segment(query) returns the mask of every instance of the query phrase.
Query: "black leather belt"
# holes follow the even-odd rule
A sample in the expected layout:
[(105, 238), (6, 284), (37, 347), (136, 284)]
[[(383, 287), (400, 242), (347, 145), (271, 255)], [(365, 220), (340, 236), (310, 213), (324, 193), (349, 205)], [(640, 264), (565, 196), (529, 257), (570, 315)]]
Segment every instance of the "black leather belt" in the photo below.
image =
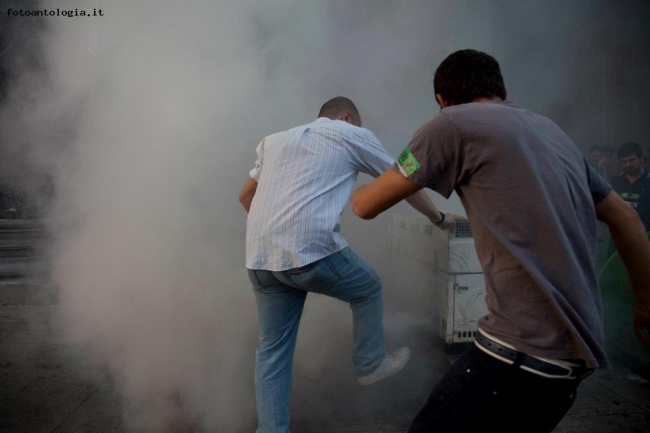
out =
[(569, 379), (585, 377), (594, 371), (592, 368), (580, 367), (562, 367), (525, 354), (512, 349), (497, 342), (485, 336), (479, 331), (477, 331), (475, 341), (480, 347), (496, 355), (501, 358), (511, 361), (515, 367), (523, 368), (530, 371), (549, 378), (565, 378)]

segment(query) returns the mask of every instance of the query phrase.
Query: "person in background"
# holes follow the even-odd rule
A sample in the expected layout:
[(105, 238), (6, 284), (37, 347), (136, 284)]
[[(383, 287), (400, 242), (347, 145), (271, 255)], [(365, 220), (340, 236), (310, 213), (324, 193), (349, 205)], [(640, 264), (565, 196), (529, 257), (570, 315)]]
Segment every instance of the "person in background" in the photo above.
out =
[(623, 171), (617, 176), (615, 176), (611, 183), (613, 188), (638, 214), (644, 225), (646, 231), (650, 231), (650, 170), (644, 167), (643, 162), (644, 155), (640, 144), (633, 142), (627, 142), (620, 145), (617, 152), (618, 160)]
[(599, 174), (604, 177), (610, 184), (612, 180), (618, 172), (615, 167), (614, 160), (614, 147), (610, 145), (602, 145), (601, 148), (601, 158), (597, 166)]
[(601, 146), (597, 145), (593, 145), (589, 147), (588, 160), (589, 163), (592, 168), (597, 169), (598, 165), (602, 158), (602, 153)]
[[(396, 161), (383, 147), (372, 132), (362, 127), (360, 114), (353, 102), (343, 96), (326, 101), (314, 122), (268, 136), (257, 147), (258, 158), (240, 193), (240, 202), (248, 213), (246, 236), (246, 267), (256, 298), (260, 329), (260, 339), (256, 354), (255, 382), (258, 422), (257, 433), (289, 433), (289, 402), (292, 379), (292, 363), (300, 319), (308, 292), (320, 293), (350, 303), (353, 317), (353, 363), (360, 385), (369, 385), (401, 370), (410, 358), (410, 350), (405, 347), (386, 353), (382, 320), (382, 284), (376, 272), (350, 248), (340, 232), (340, 218), (360, 171), (376, 178)], [(452, 227), (457, 216), (439, 212), (423, 190), (413, 195), (406, 200), (440, 228)]]
[(474, 50), (460, 50), (447, 57), (436, 69), (433, 88), (441, 111), (417, 130), (395, 165), (369, 184), (356, 189), (351, 200), (354, 213), (368, 220), (426, 186), (446, 197), (456, 190), (467, 213), (485, 278), (487, 315), (479, 320), (476, 339), (438, 382), (408, 432), (477, 432), (493, 426), (501, 432), (551, 432), (575, 401), (578, 386), (595, 368), (610, 366), (605, 349), (602, 300), (596, 277), (595, 264), (597, 218), (607, 224), (627, 269), (637, 301), (633, 329), (644, 343), (650, 320), (650, 246), (639, 217), (589, 165), (576, 145), (555, 123), (509, 101), (498, 62), (488, 54)]

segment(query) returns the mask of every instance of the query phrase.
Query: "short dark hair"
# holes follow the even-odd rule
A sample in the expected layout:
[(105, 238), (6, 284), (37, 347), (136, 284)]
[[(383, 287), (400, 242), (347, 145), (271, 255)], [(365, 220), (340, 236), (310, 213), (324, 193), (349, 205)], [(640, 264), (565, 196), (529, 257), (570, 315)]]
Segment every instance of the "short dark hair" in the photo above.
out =
[(634, 154), (636, 154), (639, 158), (643, 158), (643, 152), (640, 144), (635, 142), (627, 142), (620, 145), (617, 152), (618, 159)]
[(440, 95), (452, 105), (467, 103), (479, 97), (486, 97), (497, 96), (504, 100), (506, 99), (506, 91), (499, 64), (491, 55), (475, 50), (467, 49), (454, 52), (445, 59), (437, 68), (434, 75), (434, 92)]
[(324, 117), (333, 118), (346, 111), (349, 111), (356, 120), (360, 121), (360, 115), (358, 110), (354, 103), (348, 98), (341, 96), (333, 98), (323, 104), (319, 112), (318, 117)]

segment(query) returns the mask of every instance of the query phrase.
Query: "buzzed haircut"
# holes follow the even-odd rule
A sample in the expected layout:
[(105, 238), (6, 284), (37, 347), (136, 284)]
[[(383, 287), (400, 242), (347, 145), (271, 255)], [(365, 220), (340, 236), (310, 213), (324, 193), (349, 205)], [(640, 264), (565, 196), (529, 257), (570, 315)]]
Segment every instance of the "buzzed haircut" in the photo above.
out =
[(349, 111), (356, 120), (360, 120), (360, 115), (358, 110), (354, 103), (348, 98), (342, 96), (338, 96), (324, 103), (319, 112), (318, 117), (324, 117), (333, 118), (346, 111)]
[(499, 64), (491, 55), (475, 50), (467, 49), (454, 52), (445, 59), (437, 68), (434, 75), (434, 92), (453, 105), (468, 103), (479, 97), (488, 97), (497, 96), (503, 100), (506, 100), (506, 91)]
[(643, 158), (643, 152), (640, 144), (635, 142), (627, 142), (620, 145), (617, 152), (618, 159), (623, 158), (633, 154), (636, 154), (639, 158)]

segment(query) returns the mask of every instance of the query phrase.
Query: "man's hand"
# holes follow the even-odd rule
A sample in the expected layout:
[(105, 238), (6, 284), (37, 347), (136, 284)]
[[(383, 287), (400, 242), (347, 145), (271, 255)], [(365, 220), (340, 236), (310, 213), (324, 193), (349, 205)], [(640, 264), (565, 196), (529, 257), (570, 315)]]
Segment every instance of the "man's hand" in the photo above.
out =
[(440, 225), (437, 224), (433, 221), (431, 221), (435, 226), (443, 230), (448, 230), (453, 231), (455, 227), (455, 223), (458, 221), (463, 221), (467, 219), (466, 217), (459, 215), (451, 213), (444, 213), (445, 218), (444, 222)]

